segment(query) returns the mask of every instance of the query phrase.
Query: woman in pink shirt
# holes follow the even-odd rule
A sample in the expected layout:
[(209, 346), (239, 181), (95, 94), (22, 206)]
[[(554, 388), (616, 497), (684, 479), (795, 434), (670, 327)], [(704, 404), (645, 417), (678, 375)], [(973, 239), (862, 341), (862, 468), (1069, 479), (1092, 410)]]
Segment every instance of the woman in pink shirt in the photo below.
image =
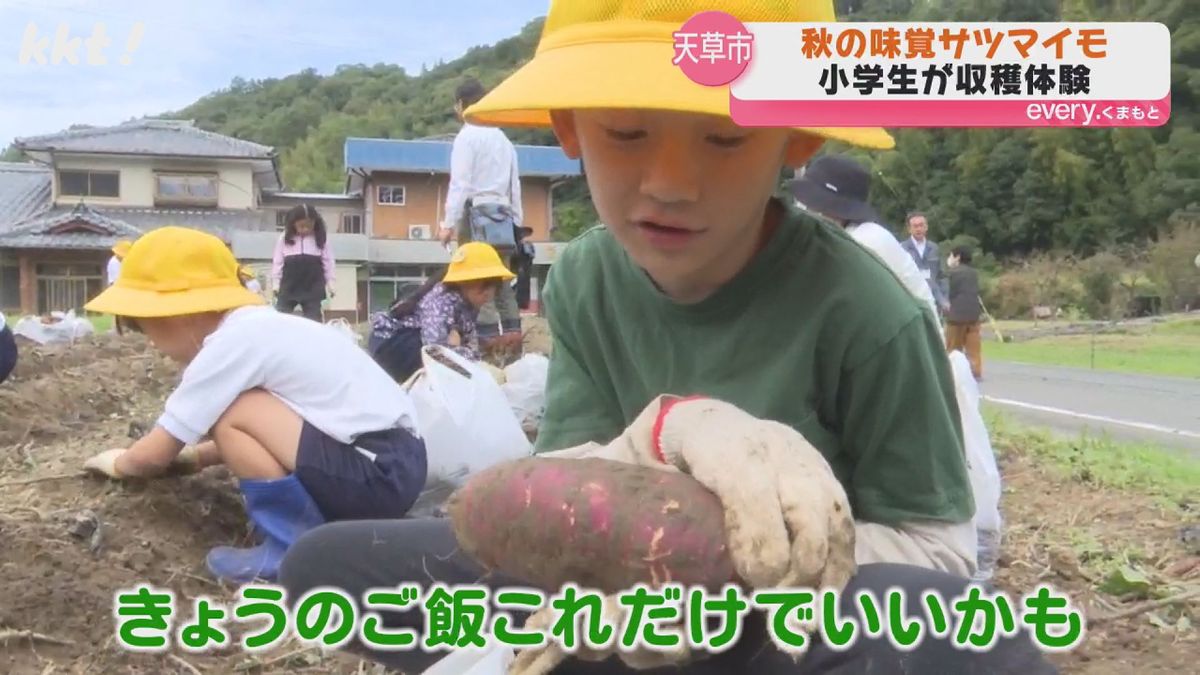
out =
[(311, 205), (303, 204), (295, 207), (288, 212), (285, 219), (285, 230), (276, 245), (273, 258), (272, 278), (276, 296), (276, 310), (290, 314), (298, 304), (304, 316), (317, 321), (322, 321), (321, 302), (334, 295), (335, 264), (331, 247), (328, 243), (325, 223), (319, 213)]

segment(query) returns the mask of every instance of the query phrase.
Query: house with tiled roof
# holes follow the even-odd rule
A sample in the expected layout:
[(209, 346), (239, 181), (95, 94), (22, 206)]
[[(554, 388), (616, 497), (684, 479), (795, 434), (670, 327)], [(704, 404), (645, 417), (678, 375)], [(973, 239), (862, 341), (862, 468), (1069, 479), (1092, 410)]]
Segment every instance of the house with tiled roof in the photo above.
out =
[[(103, 287), (105, 266), (114, 243), (169, 224), (198, 228), (222, 237), (240, 260), (258, 269), (263, 286), (270, 291), (269, 264), (288, 209), (309, 203), (324, 219), (337, 264), (337, 288), (326, 315), (359, 320), (391, 303), (449, 262), (450, 253), (435, 240), (448, 189), (452, 136), (415, 140), (348, 138), (344, 146), (345, 189), (339, 194), (288, 192), (281, 183), (276, 153), (269, 147), (203, 130), (188, 121), (143, 120), (111, 127), (75, 129), (57, 134), (19, 139), (13, 144), (29, 161), (0, 164), (0, 310), (42, 314), (55, 310), (78, 309)], [(517, 145), (525, 224), (532, 228), (539, 271), (533, 297), (561, 245), (551, 241), (554, 190), (564, 178), (582, 175), (580, 163), (567, 157), (559, 147)]]
[(147, 119), (109, 127), (85, 127), (54, 134), (16, 139), (13, 145), (28, 161), (0, 164), (0, 308), (29, 313), (78, 308), (104, 286), (104, 268), (114, 243), (168, 224), (204, 229), (231, 243), (234, 230), (275, 229), (264, 219), (260, 205), (262, 192), (281, 188), (276, 154), (270, 147), (202, 130), (189, 121)]

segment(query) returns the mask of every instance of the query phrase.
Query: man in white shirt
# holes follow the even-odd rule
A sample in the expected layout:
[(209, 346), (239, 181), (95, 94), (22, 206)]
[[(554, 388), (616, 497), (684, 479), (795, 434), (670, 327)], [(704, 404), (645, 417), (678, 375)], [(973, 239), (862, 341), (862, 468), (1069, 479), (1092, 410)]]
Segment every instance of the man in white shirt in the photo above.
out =
[[(502, 241), (485, 241), (496, 248), (502, 259), (509, 259), (517, 250), (516, 232), (523, 220), (521, 191), (517, 154), (514, 146), (500, 129), (473, 125), (465, 121), (452, 146), (450, 182), (439, 239), (446, 245), (458, 235), (460, 243), (480, 239), (479, 229), (488, 226)], [(521, 335), (520, 317), (514, 289), (509, 284), (501, 284), (494, 300), (481, 308), (477, 322), (480, 337), (486, 339), (502, 334)], [(456, 89), (454, 113), (462, 120), (464, 110), (482, 98), (486, 91), (476, 79), (468, 78)], [(465, 220), (471, 227), (462, 227)]]

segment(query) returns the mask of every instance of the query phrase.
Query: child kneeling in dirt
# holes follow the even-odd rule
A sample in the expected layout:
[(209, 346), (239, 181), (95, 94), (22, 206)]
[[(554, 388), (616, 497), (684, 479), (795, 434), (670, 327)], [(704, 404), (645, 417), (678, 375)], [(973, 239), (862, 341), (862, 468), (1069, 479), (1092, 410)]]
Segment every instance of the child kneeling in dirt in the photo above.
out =
[(494, 247), (482, 242), (470, 242), (456, 249), (448, 268), (432, 277), (413, 295), (397, 303), (387, 312), (375, 315), (368, 347), (375, 360), (397, 381), (406, 382), (422, 365), (421, 350), (424, 345), (439, 345), (451, 348), (464, 357), (478, 362), (482, 359), (476, 327), (479, 309), (492, 300), (500, 284), (512, 279), (515, 275), (505, 267)]
[(119, 280), (86, 306), (86, 310), (116, 315), (120, 326), (144, 333), (159, 351), (185, 366), (180, 384), (168, 399), (155, 428), (128, 448), (107, 450), (86, 461), (85, 468), (116, 478), (155, 476), (175, 465), (194, 470), (223, 463), (238, 479), (250, 519), (264, 537), (263, 544), (247, 549), (216, 547), (206, 556), (209, 569), (220, 578), (238, 582), (274, 578), (284, 553), (302, 533), (329, 520), (403, 517), (414, 502), (426, 479), (426, 449), (417, 431), (415, 410), (405, 392), (359, 348), (322, 324), (276, 311), (240, 283), (237, 260), (218, 238), (196, 230), (168, 226), (145, 235), (129, 250)]
[(15, 337), (12, 332), (7, 326), (4, 314), (0, 312), (0, 383), (3, 383), (7, 379), (14, 369), (17, 361), (18, 353)]

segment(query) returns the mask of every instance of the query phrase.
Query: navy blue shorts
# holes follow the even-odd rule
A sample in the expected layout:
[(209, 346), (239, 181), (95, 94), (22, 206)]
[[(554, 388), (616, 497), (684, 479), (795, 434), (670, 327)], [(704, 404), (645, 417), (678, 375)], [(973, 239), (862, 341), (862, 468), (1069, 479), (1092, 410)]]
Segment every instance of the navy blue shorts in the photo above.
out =
[(427, 472), (427, 459), (424, 441), (401, 428), (361, 435), (351, 444), (343, 444), (304, 421), (296, 459), (295, 475), (308, 491), (328, 521), (402, 518), (414, 504), (425, 484)]

